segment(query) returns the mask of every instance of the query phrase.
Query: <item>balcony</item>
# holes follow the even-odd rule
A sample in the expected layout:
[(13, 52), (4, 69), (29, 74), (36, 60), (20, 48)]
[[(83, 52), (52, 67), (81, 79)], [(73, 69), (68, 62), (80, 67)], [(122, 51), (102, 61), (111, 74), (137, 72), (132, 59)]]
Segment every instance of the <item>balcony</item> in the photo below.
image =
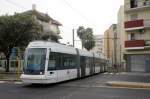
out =
[(131, 40), (129, 41), (125, 41), (125, 49), (144, 49), (145, 42), (143, 41), (145, 40)]
[(124, 22), (124, 26), (126, 31), (134, 30), (146, 28), (150, 27), (150, 19), (144, 19), (146, 20), (140, 19), (138, 20), (130, 21), (126, 21)]
[(131, 3), (126, 3), (124, 7), (125, 9), (126, 14), (127, 13), (135, 11), (146, 10), (150, 8), (150, 0), (146, 1), (142, 0), (138, 0), (140, 1), (136, 1), (136, 4), (129, 2)]
[(125, 41), (125, 49), (129, 50), (142, 49), (150, 48), (150, 40), (128, 40), (130, 41)]

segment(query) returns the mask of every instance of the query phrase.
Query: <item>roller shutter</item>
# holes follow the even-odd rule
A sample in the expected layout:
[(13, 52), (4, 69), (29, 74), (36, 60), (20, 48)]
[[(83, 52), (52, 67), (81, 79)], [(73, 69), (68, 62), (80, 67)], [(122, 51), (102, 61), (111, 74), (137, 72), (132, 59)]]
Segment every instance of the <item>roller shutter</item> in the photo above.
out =
[(145, 55), (131, 55), (130, 62), (131, 66), (130, 64), (131, 67), (131, 71), (136, 72), (145, 72)]

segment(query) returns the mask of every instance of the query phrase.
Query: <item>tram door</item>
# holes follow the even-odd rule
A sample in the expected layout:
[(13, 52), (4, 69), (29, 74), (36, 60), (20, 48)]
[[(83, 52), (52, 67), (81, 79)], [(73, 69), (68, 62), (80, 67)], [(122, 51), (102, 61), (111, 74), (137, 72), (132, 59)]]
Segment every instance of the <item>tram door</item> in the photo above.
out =
[(81, 77), (84, 77), (85, 75), (86, 62), (85, 59), (86, 61), (85, 56), (81, 56), (80, 60), (81, 72)]
[(57, 55), (56, 54), (58, 53), (54, 52), (50, 52), (48, 56), (46, 57), (48, 57), (46, 61), (47, 61), (47, 68), (48, 66), (47, 71), (47, 75), (48, 79), (50, 79), (56, 82), (57, 80), (57, 72), (56, 67)]

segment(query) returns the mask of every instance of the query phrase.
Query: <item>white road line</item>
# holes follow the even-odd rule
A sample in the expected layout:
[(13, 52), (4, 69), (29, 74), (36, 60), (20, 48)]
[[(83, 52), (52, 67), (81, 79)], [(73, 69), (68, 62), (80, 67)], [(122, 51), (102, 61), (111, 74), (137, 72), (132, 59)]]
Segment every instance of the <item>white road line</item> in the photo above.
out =
[(97, 88), (95, 87), (100, 88), (114, 88), (118, 89), (116, 88), (123, 89), (131, 89), (144, 90), (150, 90), (150, 88), (135, 88), (123, 87), (119, 87), (107, 86), (91, 86), (93, 87)]
[(5, 81), (0, 81), (0, 83), (5, 83)]
[(108, 72), (104, 72), (106, 73), (102, 73), (104, 74), (108, 74)]
[(14, 82), (14, 84), (24, 84), (21, 82)]

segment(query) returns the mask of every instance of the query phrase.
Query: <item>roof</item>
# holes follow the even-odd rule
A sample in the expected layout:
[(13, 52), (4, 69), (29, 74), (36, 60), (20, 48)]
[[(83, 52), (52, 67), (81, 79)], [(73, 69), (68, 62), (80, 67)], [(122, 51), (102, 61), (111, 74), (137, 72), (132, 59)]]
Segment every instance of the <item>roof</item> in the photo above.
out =
[[(43, 41), (32, 41), (34, 42), (30, 42), (28, 46), (28, 48), (50, 48), (51, 51), (54, 52), (68, 53), (71, 54), (77, 54), (76, 50), (77, 49), (71, 46), (69, 46), (62, 44), (53, 42)], [(88, 51), (79, 49), (79, 53), (82, 57), (83, 56), (93, 57), (93, 53), (92, 53)], [(100, 55), (95, 53), (94, 52), (94, 56), (97, 58), (100, 58)]]
[(66, 53), (71, 54), (77, 54), (76, 49), (73, 47), (65, 45), (59, 43), (44, 41), (33, 41), (35, 42), (30, 42), (28, 46), (28, 48), (50, 48), (51, 51), (54, 52)]
[(53, 24), (55, 24), (59, 26), (62, 26), (62, 24), (56, 20), (55, 20), (52, 18), (47, 14), (40, 12), (36, 10), (29, 10), (22, 13), (22, 14), (35, 15), (37, 18), (38, 19), (42, 21), (49, 22), (51, 20)]

